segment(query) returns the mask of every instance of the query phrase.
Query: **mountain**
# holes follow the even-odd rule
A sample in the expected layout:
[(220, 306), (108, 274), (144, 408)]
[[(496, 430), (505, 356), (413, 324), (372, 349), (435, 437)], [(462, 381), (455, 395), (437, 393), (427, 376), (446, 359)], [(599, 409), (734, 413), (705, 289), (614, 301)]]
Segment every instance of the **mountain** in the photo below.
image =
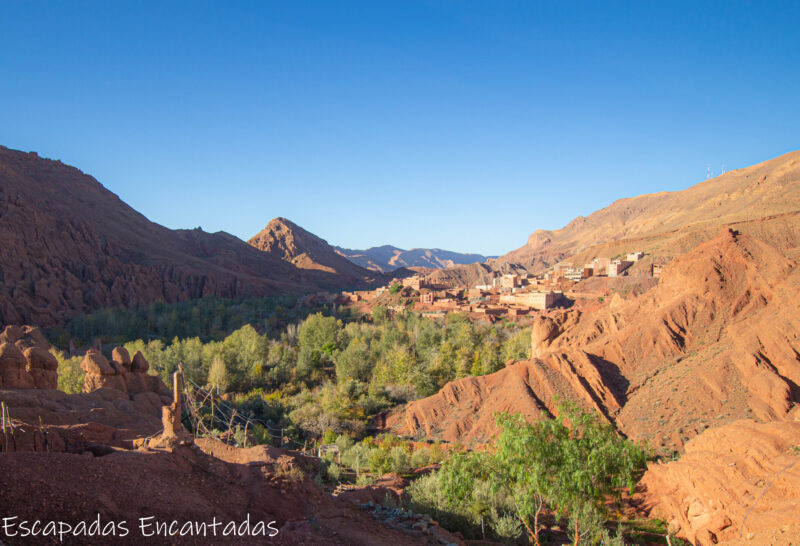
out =
[(59, 161), (44, 159), (35, 154), (0, 148), (0, 322), (49, 326), (61, 323), (75, 315), (110, 306), (135, 307), (157, 301), (172, 302), (212, 295), (227, 297), (260, 296), (281, 293), (301, 293), (322, 288), (334, 289), (351, 284), (351, 279), (326, 271), (301, 269), (271, 254), (262, 252), (226, 232), (208, 233), (201, 230), (171, 230), (152, 222), (126, 204), (92, 177)]
[(412, 436), (422, 434), (451, 441), (485, 442), (496, 432), (493, 416), (497, 411), (515, 411), (534, 419), (543, 410), (557, 414), (556, 395), (597, 410), (633, 441), (644, 441), (663, 453), (681, 450), (687, 440), (711, 428), (748, 417), (768, 422), (784, 420), (800, 402), (800, 320), (795, 303), (800, 295), (800, 272), (797, 240), (792, 248), (781, 249), (766, 241), (725, 228), (721, 234), (671, 261), (664, 269), (657, 285), (639, 296), (623, 298), (618, 294), (597, 311), (555, 310), (536, 316), (532, 330), (532, 359), (511, 364), (496, 373), (480, 377), (469, 377), (449, 383), (437, 395), (412, 402), (386, 419), (389, 429)]
[(375, 273), (357, 265), (337, 253), (334, 248), (324, 240), (300, 227), (287, 219), (279, 217), (271, 220), (263, 230), (249, 240), (248, 244), (260, 250), (272, 258), (281, 260), (303, 270), (317, 271), (335, 275), (345, 281), (353, 284), (368, 281), (376, 278)]
[(390, 245), (372, 247), (366, 250), (355, 250), (338, 247), (334, 247), (336, 252), (362, 267), (384, 273), (393, 271), (401, 267), (422, 267), (434, 269), (443, 269), (455, 266), (485, 262), (488, 257), (477, 254), (467, 254), (438, 249), (427, 249), (419, 248), (408, 250), (401, 249)]
[(753, 234), (782, 246), (794, 236), (800, 223), (800, 150), (753, 166), (729, 172), (681, 191), (653, 193), (619, 200), (587, 217), (578, 217), (563, 228), (554, 231), (538, 230), (531, 235), (524, 246), (492, 261), (493, 265), (518, 263), (533, 271), (538, 271), (566, 258), (580, 264), (594, 257), (612, 257), (621, 253), (639, 250), (658, 255), (672, 257), (686, 252), (717, 234), (722, 226), (732, 226), (746, 234)]

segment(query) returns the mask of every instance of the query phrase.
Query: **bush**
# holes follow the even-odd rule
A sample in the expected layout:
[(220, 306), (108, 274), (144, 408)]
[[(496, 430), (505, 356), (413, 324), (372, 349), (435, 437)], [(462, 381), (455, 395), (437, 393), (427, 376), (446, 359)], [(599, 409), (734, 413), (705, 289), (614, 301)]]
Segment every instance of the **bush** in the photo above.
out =
[(409, 471), (410, 461), (408, 453), (404, 447), (399, 446), (391, 449), (389, 456), (389, 467), (390, 471), (398, 474), (402, 474)]
[(411, 468), (419, 468), (427, 466), (430, 464), (430, 449), (426, 447), (414, 451), (411, 457)]
[(336, 483), (340, 481), (342, 470), (341, 466), (335, 463), (332, 463), (327, 466), (327, 476), (330, 482)]
[(322, 439), (322, 443), (327, 445), (328, 444), (334, 444), (337, 438), (337, 432), (331, 428), (328, 428), (324, 433)]
[(80, 362), (83, 360), (81, 356), (67, 357), (64, 353), (52, 349), (52, 353), (58, 361), (58, 389), (69, 394), (74, 394), (82, 392), (84, 380), (84, 374), (80, 367)]
[(522, 526), (518, 519), (514, 515), (506, 515), (493, 517), (492, 526), (498, 537), (505, 542), (515, 542), (522, 534)]
[(356, 485), (361, 486), (371, 485), (375, 483), (376, 479), (370, 475), (364, 474), (357, 476)]

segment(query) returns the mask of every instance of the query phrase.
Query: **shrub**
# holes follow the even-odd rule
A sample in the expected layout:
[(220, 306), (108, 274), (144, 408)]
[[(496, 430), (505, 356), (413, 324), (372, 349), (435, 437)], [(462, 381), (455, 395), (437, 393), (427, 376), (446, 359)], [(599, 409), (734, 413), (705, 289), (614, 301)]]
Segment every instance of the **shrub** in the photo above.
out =
[(410, 461), (408, 453), (404, 447), (399, 446), (392, 448), (389, 454), (389, 471), (399, 474), (403, 474), (409, 470)]
[(411, 457), (411, 468), (419, 468), (424, 467), (430, 464), (430, 449), (426, 447), (414, 451)]
[(68, 357), (63, 353), (56, 350), (51, 351), (58, 361), (58, 389), (69, 394), (74, 394), (82, 392), (84, 380), (84, 374), (80, 367), (80, 362), (83, 360), (81, 356)]

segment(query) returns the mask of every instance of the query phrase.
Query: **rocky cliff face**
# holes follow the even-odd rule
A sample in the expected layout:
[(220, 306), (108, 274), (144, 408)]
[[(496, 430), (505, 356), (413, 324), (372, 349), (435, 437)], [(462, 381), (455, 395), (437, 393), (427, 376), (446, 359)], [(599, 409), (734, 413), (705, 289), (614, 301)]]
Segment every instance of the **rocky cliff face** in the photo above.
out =
[(93, 178), (60, 162), (0, 147), (0, 320), (0, 324), (23, 323), (51, 326), (78, 314), (109, 306), (135, 307), (157, 301), (172, 302), (212, 295), (227, 297), (261, 296), (278, 293), (300, 293), (323, 288), (334, 288), (351, 285), (351, 280), (325, 271), (310, 275), (289, 263), (256, 249), (233, 236), (223, 233), (210, 234), (199, 230), (171, 230), (151, 222), (127, 205)]

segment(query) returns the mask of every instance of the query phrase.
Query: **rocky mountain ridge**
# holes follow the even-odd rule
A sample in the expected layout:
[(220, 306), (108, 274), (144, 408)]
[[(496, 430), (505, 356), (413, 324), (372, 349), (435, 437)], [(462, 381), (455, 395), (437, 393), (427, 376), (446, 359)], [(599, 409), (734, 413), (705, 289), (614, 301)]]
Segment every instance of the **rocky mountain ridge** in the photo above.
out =
[(44, 159), (35, 154), (0, 147), (0, 278), (0, 324), (28, 323), (46, 327), (62, 323), (75, 315), (111, 306), (136, 307), (158, 301), (173, 302), (212, 295), (233, 298), (289, 293), (299, 294), (321, 289), (335, 290), (352, 286), (357, 279), (326, 270), (301, 268), (267, 252), (263, 252), (227, 233), (208, 233), (201, 230), (172, 230), (152, 222), (126, 204), (92, 177), (58, 161)]
[(337, 253), (334, 248), (321, 238), (311, 233), (285, 218), (279, 217), (270, 221), (264, 229), (249, 240), (248, 244), (272, 257), (291, 264), (299, 269), (314, 272), (322, 272), (337, 276), (345, 282), (355, 284), (372, 281), (377, 277), (375, 273), (359, 266)]
[(594, 257), (609, 257), (636, 250), (667, 257), (672, 257), (688, 252), (702, 242), (715, 236), (723, 226), (732, 226), (746, 234), (753, 234), (780, 244), (788, 229), (797, 229), (800, 224), (800, 150), (752, 166), (731, 171), (680, 191), (652, 193), (618, 200), (586, 217), (579, 216), (563, 228), (556, 230), (538, 230), (531, 234), (525, 245), (490, 262), (495, 266), (512, 263), (520, 264), (532, 271), (540, 271), (564, 259), (581, 264)]
[(435, 248), (416, 248), (407, 250), (389, 245), (384, 245), (363, 250), (356, 250), (339, 247), (334, 247), (335, 251), (349, 260), (365, 268), (382, 273), (388, 273), (402, 267), (411, 268), (421, 267), (435, 269), (444, 269), (460, 265), (466, 265), (484, 262), (489, 258), (479, 254), (469, 253), (461, 253)]

